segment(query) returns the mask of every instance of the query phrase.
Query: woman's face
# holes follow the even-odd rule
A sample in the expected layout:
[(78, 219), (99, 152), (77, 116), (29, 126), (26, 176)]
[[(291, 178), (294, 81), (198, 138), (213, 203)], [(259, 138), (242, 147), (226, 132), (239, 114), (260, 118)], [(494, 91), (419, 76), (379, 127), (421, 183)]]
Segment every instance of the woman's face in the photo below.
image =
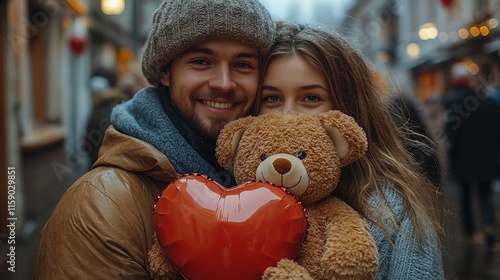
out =
[(274, 58), (269, 64), (263, 80), (261, 96), (260, 97), (260, 107), (259, 114), (264, 114), (279, 111), (296, 111), (315, 116), (323, 112), (333, 109), (332, 100), (327, 81), (323, 74), (318, 69), (301, 57), (297, 55)]

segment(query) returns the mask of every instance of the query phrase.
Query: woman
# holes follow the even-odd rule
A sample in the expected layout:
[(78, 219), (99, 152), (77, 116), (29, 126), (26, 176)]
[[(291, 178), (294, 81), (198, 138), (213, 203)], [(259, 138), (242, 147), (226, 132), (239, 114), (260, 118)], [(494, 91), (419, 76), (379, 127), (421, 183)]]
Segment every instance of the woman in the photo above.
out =
[(360, 54), (340, 36), (321, 29), (279, 22), (278, 27), (278, 37), (263, 65), (260, 97), (256, 103), (256, 113), (262, 114), (278, 111), (299, 111), (313, 115), (329, 110), (336, 109), (354, 117), (358, 123), (366, 132), (369, 145), (366, 155), (343, 170), (337, 194), (367, 219), (372, 234), (377, 244), (380, 258), (380, 269), (376, 279), (444, 279), (441, 251), (444, 234), (444, 195), (425, 175), (407, 149), (409, 145), (425, 148), (423, 143), (410, 140), (409, 133), (416, 133), (399, 128), (378, 93), (379, 85)]

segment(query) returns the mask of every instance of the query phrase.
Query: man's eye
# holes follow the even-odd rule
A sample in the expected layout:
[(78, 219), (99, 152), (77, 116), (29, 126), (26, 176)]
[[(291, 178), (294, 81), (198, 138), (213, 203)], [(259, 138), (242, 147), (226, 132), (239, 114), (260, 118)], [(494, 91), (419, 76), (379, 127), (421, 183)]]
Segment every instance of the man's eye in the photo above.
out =
[(206, 60), (202, 59), (195, 59), (191, 61), (191, 63), (199, 65), (206, 65), (209, 63)]
[(237, 63), (235, 66), (235, 67), (240, 68), (247, 68), (251, 69), (253, 68), (251, 64), (242, 62), (241, 63)]

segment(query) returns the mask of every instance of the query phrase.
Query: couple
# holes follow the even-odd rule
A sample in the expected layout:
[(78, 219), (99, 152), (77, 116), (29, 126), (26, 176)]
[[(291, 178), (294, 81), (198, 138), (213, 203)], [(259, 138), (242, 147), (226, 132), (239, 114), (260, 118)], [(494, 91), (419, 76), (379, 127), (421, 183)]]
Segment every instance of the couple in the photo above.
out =
[(152, 243), (155, 230), (152, 218), (152, 210), (161, 189), (180, 175), (193, 172), (205, 174), (229, 187), (235, 183), (231, 174), (222, 169), (215, 158), (215, 143), (219, 132), (228, 122), (252, 113), (263, 114), (278, 111), (299, 111), (314, 115), (334, 108), (352, 116), (367, 133), (369, 147), (366, 156), (344, 170), (339, 187), (341, 197), (366, 219), (379, 251), (381, 267), (376, 279), (444, 279), (440, 246), (443, 233), (440, 206), (442, 196), (415, 166), (414, 161), (403, 145), (405, 139), (376, 91), (374, 76), (360, 55), (341, 37), (323, 30), (304, 26), (273, 22), (265, 8), (255, 0), (180, 1), (166, 0), (155, 12), (151, 31), (143, 50), (142, 71), (153, 86), (142, 90), (131, 99), (115, 108), (97, 161), (91, 170), (71, 186), (62, 198), (42, 231), (36, 263), (36, 279), (145, 279), (149, 278), (147, 255)]

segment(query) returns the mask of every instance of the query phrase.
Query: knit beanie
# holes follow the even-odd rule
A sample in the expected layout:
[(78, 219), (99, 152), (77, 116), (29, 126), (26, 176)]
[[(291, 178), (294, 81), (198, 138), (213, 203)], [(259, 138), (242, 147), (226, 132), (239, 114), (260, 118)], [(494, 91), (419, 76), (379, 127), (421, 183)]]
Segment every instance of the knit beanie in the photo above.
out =
[(183, 51), (204, 41), (220, 38), (230, 38), (256, 48), (262, 54), (266, 54), (273, 42), (275, 35), (275, 27), (270, 15), (263, 5), (257, 0), (165, 0), (155, 12), (153, 16), (152, 28), (143, 49), (142, 69), (143, 74), (150, 84), (157, 86), (160, 82), (159, 77), (160, 70)]

